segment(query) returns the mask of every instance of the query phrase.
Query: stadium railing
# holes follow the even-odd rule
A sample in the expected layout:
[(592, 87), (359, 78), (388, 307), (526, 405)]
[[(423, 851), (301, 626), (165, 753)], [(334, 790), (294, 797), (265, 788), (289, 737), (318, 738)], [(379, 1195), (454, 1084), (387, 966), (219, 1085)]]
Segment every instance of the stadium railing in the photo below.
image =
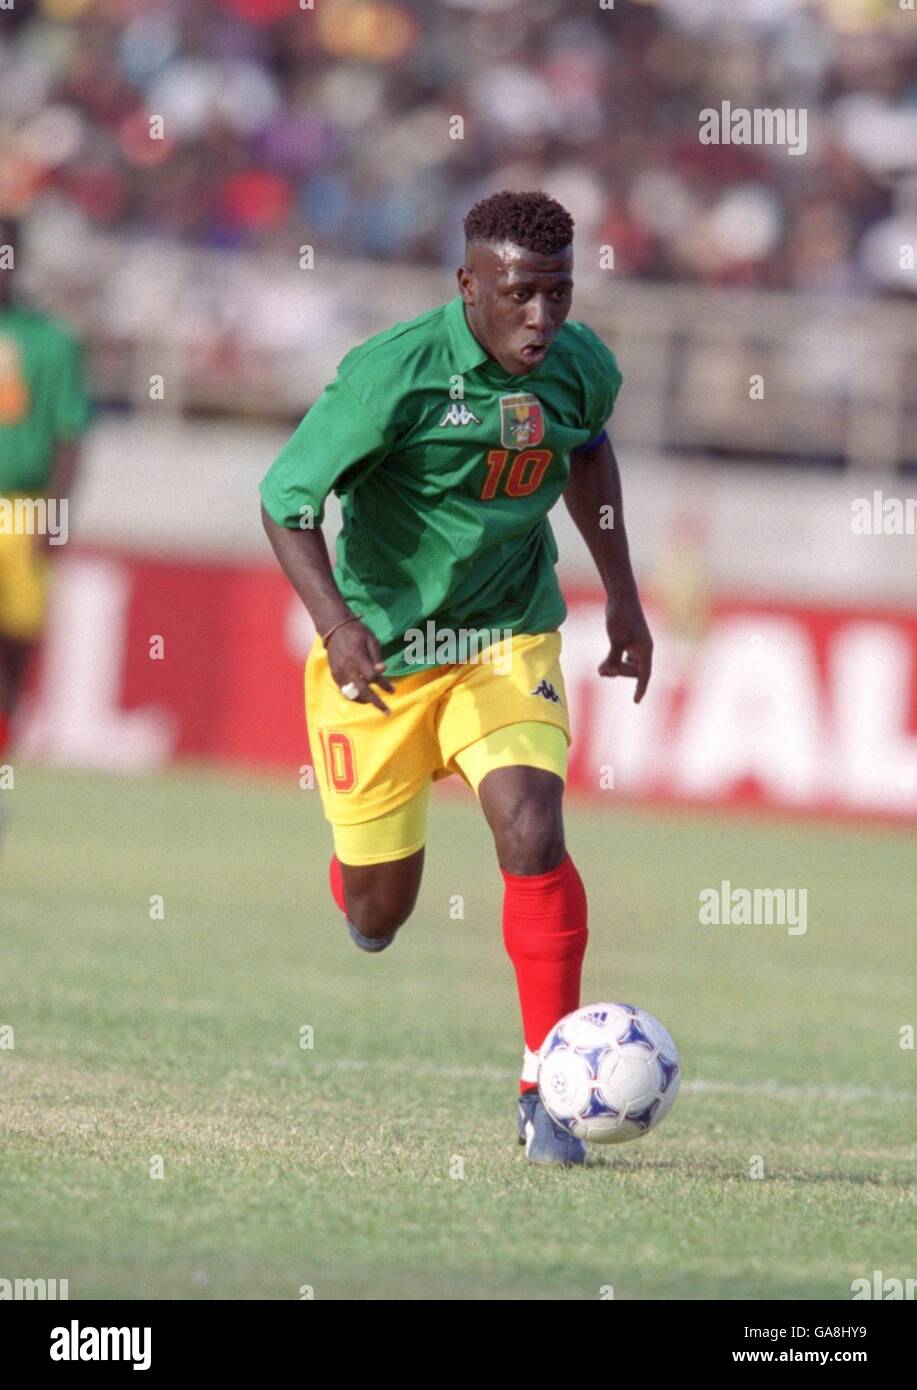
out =
[[(617, 440), (661, 451), (887, 471), (902, 465), (917, 466), (917, 339), (912, 302), (646, 283), (610, 272), (578, 268), (575, 316), (587, 320), (619, 354), (625, 378), (614, 423)], [(214, 412), (250, 418), (297, 420), (330, 378), (341, 355), (365, 337), (453, 296), (455, 282), (450, 272), (390, 264), (340, 262), (317, 250), (310, 270), (304, 247), (288, 258), (94, 237), (76, 257), (38, 247), (29, 271), (39, 299), (70, 318), (87, 341), (95, 392), (106, 402), (181, 414)]]

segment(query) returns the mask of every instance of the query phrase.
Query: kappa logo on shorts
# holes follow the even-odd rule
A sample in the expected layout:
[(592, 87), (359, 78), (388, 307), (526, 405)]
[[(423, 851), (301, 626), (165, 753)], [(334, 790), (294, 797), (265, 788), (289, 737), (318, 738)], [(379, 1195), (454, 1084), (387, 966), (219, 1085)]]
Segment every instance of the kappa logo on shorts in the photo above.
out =
[(560, 697), (552, 683), (543, 678), (535, 689), (529, 693), (534, 696), (540, 696), (553, 703), (562, 703)]

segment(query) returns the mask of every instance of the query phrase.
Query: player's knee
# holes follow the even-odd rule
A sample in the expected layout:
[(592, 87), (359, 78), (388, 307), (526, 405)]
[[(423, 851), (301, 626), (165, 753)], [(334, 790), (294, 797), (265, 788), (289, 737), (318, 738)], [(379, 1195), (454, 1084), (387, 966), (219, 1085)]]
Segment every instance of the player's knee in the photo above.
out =
[(548, 872), (560, 863), (565, 853), (563, 826), (560, 804), (542, 804), (529, 798), (511, 802), (494, 828), (495, 841), (500, 865), (508, 874), (533, 875)]
[(363, 906), (349, 913), (350, 919), (364, 935), (372, 937), (389, 936), (399, 929), (407, 920), (411, 913), (412, 907), (392, 906), (387, 904), (380, 906)]
[(406, 922), (412, 913), (416, 901), (417, 889), (396, 891), (384, 886), (346, 894), (347, 914), (351, 922), (365, 935), (373, 937), (390, 935)]

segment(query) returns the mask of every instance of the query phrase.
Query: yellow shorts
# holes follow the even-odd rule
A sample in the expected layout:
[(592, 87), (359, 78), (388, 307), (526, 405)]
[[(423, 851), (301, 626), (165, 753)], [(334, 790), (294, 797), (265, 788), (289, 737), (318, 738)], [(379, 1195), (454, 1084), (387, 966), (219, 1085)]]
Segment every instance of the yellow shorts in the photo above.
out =
[(498, 766), (527, 765), (542, 767), (564, 778), (570, 733), (561, 665), (559, 632), (512, 637), (506, 661), (446, 665), (393, 679), (395, 694), (381, 692), (392, 713), (387, 717), (371, 705), (346, 701), (332, 678), (321, 638), (316, 639), (306, 664), (306, 706), (316, 774), (326, 816), (334, 828), (336, 849), (342, 863), (372, 863), (406, 856), (421, 847), (425, 833), (427, 799), (431, 782), (458, 772), (475, 790), (485, 773)]
[(27, 644), (36, 641), (40, 635), (45, 615), (48, 559), (42, 547), (40, 538), (28, 533), (18, 532), (9, 534), (0, 526), (0, 637)]

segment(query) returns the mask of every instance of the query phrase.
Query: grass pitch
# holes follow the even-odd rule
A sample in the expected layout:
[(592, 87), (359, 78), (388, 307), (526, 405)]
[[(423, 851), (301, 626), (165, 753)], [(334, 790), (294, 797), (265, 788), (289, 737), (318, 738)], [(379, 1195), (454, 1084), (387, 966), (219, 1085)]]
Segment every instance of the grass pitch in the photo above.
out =
[[(548, 1171), (527, 1164), (515, 1142), (514, 1101), (521, 1042), (512, 970), (501, 945), (499, 877), (488, 832), (470, 795), (434, 794), (425, 881), (416, 913), (387, 952), (371, 958), (352, 946), (325, 885), (331, 840), (316, 795), (269, 782), (190, 771), (148, 781), (20, 768), (3, 800), (12, 813), (0, 864), (0, 1025), (13, 1026), (14, 1048), (0, 1048), (0, 1277), (69, 1278), (71, 1298), (141, 1298), (378, 1299), (598, 1299), (695, 1298), (849, 1299), (853, 1278), (913, 1276), (915, 1052), (900, 1047), (900, 1028), (915, 1021), (912, 989), (915, 906), (912, 841), (902, 833), (662, 815), (615, 808), (568, 811), (568, 841), (590, 894), (590, 935), (583, 1000), (626, 999), (660, 1015), (680, 1046), (685, 1082), (672, 1114), (648, 1139), (591, 1153), (584, 1170)], [(781, 926), (700, 926), (697, 894), (725, 879), (744, 887), (806, 887), (809, 930), (794, 938)]]

